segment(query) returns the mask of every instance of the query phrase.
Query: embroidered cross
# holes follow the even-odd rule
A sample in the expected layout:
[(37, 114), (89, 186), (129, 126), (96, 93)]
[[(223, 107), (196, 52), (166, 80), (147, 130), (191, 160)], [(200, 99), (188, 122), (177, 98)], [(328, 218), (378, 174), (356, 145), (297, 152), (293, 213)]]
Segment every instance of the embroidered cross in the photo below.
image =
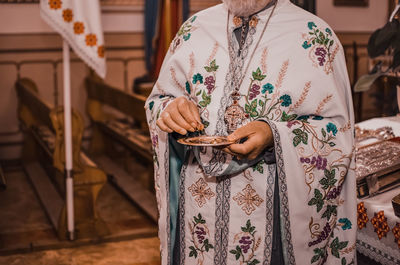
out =
[(211, 189), (208, 185), (203, 178), (201, 178), (198, 180), (189, 187), (188, 186), (188, 191), (191, 192), (192, 196), (195, 197), (195, 201), (196, 201), (199, 207), (201, 207), (207, 202), (206, 199), (209, 200), (216, 195), (215, 194), (215, 193), (211, 191)]
[(239, 206), (243, 206), (241, 208), (247, 215), (251, 215), (253, 211), (257, 210), (255, 206), (260, 206), (263, 201), (263, 200), (256, 192), (251, 186), (250, 184), (247, 184), (245, 188), (243, 189), (243, 193), (240, 192), (236, 194), (233, 198), (234, 202), (235, 200)]

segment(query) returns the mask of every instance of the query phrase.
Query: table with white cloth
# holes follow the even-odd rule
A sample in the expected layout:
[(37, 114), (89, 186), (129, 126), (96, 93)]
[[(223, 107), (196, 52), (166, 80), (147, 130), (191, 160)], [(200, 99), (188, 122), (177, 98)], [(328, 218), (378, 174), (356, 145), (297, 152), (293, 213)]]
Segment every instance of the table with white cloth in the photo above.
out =
[[(378, 195), (363, 199), (358, 199), (357, 216), (358, 216), (357, 251), (370, 258), (384, 265), (396, 265), (400, 264), (400, 217), (395, 216), (392, 204), (392, 198), (400, 193), (400, 187), (398, 187)], [(361, 122), (356, 125), (362, 129), (376, 129), (387, 126), (392, 127), (394, 133), (398, 138), (400, 135), (400, 115), (393, 117), (377, 118)]]

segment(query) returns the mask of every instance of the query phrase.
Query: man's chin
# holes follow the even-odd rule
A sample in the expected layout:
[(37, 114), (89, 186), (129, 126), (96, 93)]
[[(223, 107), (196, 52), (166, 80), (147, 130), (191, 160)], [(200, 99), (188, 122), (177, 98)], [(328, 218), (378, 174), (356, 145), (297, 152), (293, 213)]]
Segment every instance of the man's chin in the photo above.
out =
[(251, 15), (259, 11), (265, 7), (271, 0), (222, 0), (222, 1), (231, 13), (232, 13), (237, 16), (241, 16), (246, 17)]

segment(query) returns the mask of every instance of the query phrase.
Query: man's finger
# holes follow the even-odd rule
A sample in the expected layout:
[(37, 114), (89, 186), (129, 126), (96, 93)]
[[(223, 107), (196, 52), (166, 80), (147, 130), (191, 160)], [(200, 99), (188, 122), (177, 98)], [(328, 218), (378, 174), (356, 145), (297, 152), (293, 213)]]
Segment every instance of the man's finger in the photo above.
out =
[(202, 124), (198, 108), (197, 108), (196, 104), (192, 103), (194, 102), (189, 102), (189, 107), (191, 112), (193, 116), (197, 122), (198, 126), (196, 128), (200, 130), (202, 130), (204, 129), (204, 125)]
[(165, 132), (171, 133), (174, 131), (168, 127), (164, 122), (162, 118), (159, 118), (156, 123), (161, 130)]
[(170, 114), (167, 112), (162, 114), (162, 119), (166, 126), (173, 130), (174, 131), (182, 135), (185, 135), (187, 132), (188, 131), (184, 128), (180, 126), (172, 119)]
[(228, 147), (231, 152), (244, 156), (246, 156), (248, 155), (256, 149), (257, 145), (256, 144), (256, 139), (255, 141), (254, 137), (249, 137), (249, 139), (245, 142), (242, 144), (233, 144)]
[(227, 137), (229, 141), (236, 142), (239, 140), (249, 136), (255, 132), (253, 130), (249, 130), (248, 126), (247, 125), (238, 129), (231, 134)]
[(194, 131), (197, 127), (197, 123), (196, 119), (193, 114), (190, 108), (191, 103), (186, 100), (184, 101), (183, 101), (178, 104), (178, 108), (179, 112), (183, 117), (185, 121), (193, 130), (191, 130), (185, 126), (186, 129), (192, 131)]

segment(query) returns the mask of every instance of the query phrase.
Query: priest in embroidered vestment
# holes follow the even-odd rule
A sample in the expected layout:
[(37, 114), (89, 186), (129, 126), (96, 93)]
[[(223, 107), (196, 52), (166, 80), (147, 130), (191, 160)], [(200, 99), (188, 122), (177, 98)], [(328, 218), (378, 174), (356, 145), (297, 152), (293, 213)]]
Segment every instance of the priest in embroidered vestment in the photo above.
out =
[[(221, 4), (197, 13), (184, 23), (172, 43), (163, 64), (159, 78), (146, 104), (147, 114), (154, 151), (156, 192), (160, 215), (159, 222), (162, 264), (342, 264), (355, 264), (356, 207), (353, 147), (353, 131), (354, 123), (350, 90), (343, 49), (334, 33), (324, 21), (292, 4), (289, 0), (224, 0)], [(207, 147), (190, 147), (177, 143), (177, 135), (193, 134), (196, 130), (208, 135), (226, 136), (234, 143), (223, 148)]]

